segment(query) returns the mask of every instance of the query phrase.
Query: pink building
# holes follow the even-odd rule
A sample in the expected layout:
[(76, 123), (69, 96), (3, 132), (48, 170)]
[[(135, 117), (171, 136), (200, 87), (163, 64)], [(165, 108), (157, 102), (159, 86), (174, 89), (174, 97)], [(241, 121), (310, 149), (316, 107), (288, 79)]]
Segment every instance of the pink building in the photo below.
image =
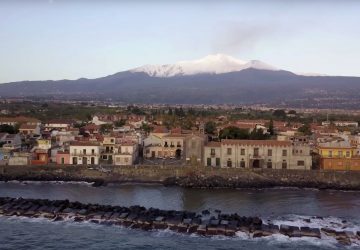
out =
[(56, 163), (60, 165), (63, 165), (70, 164), (70, 156), (69, 152), (63, 151), (58, 151), (56, 157)]

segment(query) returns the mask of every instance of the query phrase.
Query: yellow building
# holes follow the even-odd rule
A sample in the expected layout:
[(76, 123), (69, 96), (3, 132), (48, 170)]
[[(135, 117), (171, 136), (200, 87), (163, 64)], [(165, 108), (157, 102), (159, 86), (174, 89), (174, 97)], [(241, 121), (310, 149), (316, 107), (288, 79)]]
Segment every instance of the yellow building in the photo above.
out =
[(357, 154), (356, 147), (352, 146), (349, 142), (343, 141), (341, 142), (337, 142), (323, 143), (318, 146), (318, 152), (320, 156), (320, 165), (321, 169), (330, 170), (360, 170), (360, 158)]

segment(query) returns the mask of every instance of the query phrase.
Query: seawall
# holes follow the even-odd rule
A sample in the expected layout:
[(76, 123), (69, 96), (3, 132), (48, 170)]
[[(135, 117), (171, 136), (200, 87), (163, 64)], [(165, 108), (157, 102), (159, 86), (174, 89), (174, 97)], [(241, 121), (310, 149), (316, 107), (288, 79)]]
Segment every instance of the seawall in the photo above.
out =
[(103, 183), (115, 182), (122, 183), (130, 182), (159, 183), (166, 185), (176, 185), (185, 187), (202, 188), (256, 188), (279, 187), (290, 187), (330, 189), (353, 190), (360, 190), (360, 171), (330, 171), (320, 170), (256, 169), (219, 169), (204, 167), (159, 166), (107, 166), (106, 169), (92, 169), (86, 166), (0, 166), (0, 180), (4, 181), (15, 180), (23, 181), (27, 180), (50, 181), (79, 181), (94, 182), (99, 185)]

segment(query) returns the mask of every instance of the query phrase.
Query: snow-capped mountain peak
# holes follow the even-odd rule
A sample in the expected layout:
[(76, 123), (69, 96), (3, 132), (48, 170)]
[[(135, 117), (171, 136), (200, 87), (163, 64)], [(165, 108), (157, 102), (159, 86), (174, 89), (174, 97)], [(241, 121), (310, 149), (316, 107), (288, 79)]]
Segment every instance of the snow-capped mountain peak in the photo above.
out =
[(213, 55), (209, 55), (203, 58), (195, 60), (189, 61), (180, 61), (174, 64), (156, 65), (146, 65), (130, 70), (133, 72), (143, 72), (151, 76), (158, 77), (168, 77), (184, 75), (207, 74), (219, 74), (240, 71), (245, 69), (252, 68), (266, 70), (279, 70), (274, 67), (263, 62), (257, 60), (247, 61), (240, 60), (230, 56), (222, 54), (215, 54)]

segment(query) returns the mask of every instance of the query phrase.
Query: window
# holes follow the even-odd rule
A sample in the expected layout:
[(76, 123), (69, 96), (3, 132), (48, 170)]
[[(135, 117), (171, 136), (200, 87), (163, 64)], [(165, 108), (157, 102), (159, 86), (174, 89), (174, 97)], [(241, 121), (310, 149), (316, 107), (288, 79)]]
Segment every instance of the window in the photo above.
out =
[(243, 158), (240, 163), (240, 167), (243, 168), (245, 168), (245, 162)]
[(272, 168), (272, 163), (273, 162), (269, 161), (267, 163), (267, 168)]
[(86, 149), (83, 149), (83, 153), (85, 156), (86, 152)]
[(245, 155), (245, 149), (242, 148), (241, 151), (241, 155)]
[(343, 152), (342, 151), (338, 151), (338, 157), (343, 157)]
[(286, 169), (287, 167), (287, 163), (288, 162), (284, 161), (282, 163), (282, 169)]
[(272, 156), (272, 149), (268, 149), (268, 156)]
[(227, 148), (227, 154), (230, 155), (232, 154), (232, 148)]
[[(193, 149), (195, 148), (195, 144), (193, 140), (191, 145)], [(181, 147), (181, 144), (179, 140), (177, 143), (177, 147)]]
[(301, 160), (299, 161), (297, 161), (297, 165), (300, 166), (305, 166), (305, 162)]
[(229, 159), (227, 162), (227, 167), (232, 167), (232, 161)]
[(207, 158), (207, 166), (211, 166), (211, 158)]
[(164, 147), (168, 147), (168, 142), (166, 141), (165, 140)]
[(61, 160), (61, 164), (64, 164), (65, 160), (62, 156)]
[(332, 157), (332, 151), (329, 151), (328, 154), (329, 157)]
[(220, 165), (220, 158), (216, 158), (216, 166), (219, 167)]
[(287, 155), (287, 150), (282, 150), (282, 156), (286, 157)]
[(92, 153), (94, 156), (95, 152), (95, 149), (92, 149)]
[(214, 156), (215, 154), (215, 149), (213, 148), (211, 148), (211, 156)]
[(128, 163), (129, 162), (129, 158), (124, 158), (125, 163)]
[(114, 139), (109, 140), (112, 142), (110, 143), (114, 143)]
[(346, 157), (350, 157), (350, 151), (346, 151)]
[(254, 155), (253, 153), (254, 157), (258, 157), (259, 155), (259, 148), (254, 148)]

